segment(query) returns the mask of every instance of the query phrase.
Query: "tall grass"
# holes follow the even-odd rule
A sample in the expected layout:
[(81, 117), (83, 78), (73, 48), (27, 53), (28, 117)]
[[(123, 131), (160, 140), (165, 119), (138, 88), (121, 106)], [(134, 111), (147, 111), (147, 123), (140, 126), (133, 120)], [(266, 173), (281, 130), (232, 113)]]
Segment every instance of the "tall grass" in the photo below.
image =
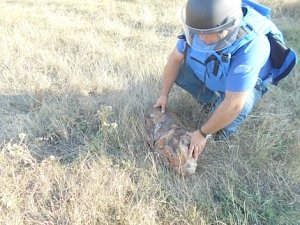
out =
[[(300, 116), (299, 67), (276, 87), (272, 87), (263, 100), (240, 129), (234, 140), (222, 144), (210, 141), (199, 159), (197, 173), (190, 177), (179, 177), (161, 165), (155, 154), (148, 149), (142, 120), (144, 110), (154, 103), (159, 94), (164, 64), (176, 41), (176, 35), (181, 31), (179, 11), (182, 1), (142, 0), (87, 1), (65, 0), (20, 0), (16, 1), (1, 1), (0, 6), (0, 94), (0, 224), (199, 224), (300, 224)], [(288, 44), (299, 52), (299, 2), (290, 0), (278, 1), (265, 0), (273, 9), (275, 19), (283, 30)], [(192, 129), (199, 120), (205, 120), (200, 107), (188, 94), (175, 87), (170, 96), (170, 107), (180, 115), (184, 123)]]

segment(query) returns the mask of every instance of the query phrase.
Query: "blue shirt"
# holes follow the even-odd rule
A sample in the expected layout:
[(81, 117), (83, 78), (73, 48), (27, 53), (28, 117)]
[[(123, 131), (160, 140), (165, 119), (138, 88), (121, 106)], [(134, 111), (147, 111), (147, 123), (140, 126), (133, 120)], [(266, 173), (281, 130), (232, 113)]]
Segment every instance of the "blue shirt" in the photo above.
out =
[[(188, 51), (187, 61), (186, 62), (191, 68), (194, 72), (197, 77), (210, 89), (215, 91), (226, 92), (224, 91), (239, 92), (246, 91), (252, 89), (255, 85), (259, 76), (262, 80), (268, 76), (271, 68), (271, 63), (269, 58), (270, 52), (270, 45), (267, 37), (263, 34), (257, 36), (253, 39), (244, 45), (239, 48), (231, 57), (231, 58), (228, 70), (226, 70), (226, 74), (218, 75), (220, 77), (210, 74), (205, 75), (203, 71), (205, 71), (199, 67), (203, 66), (203, 60), (199, 59), (201, 63), (197, 63), (195, 57), (198, 53), (191, 53), (193, 50)], [(176, 46), (178, 51), (183, 54), (186, 43), (184, 39), (179, 39)], [(201, 53), (201, 55), (207, 54), (206, 55), (207, 58), (211, 53)], [(193, 56), (189, 55), (193, 54)]]

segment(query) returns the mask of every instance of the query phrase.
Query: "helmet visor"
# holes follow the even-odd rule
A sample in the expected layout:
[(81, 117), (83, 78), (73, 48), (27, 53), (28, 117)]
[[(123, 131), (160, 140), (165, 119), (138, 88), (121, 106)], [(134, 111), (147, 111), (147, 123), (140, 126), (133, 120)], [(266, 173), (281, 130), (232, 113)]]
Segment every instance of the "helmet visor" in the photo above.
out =
[(227, 20), (227, 22), (221, 25), (214, 28), (206, 29), (199, 29), (191, 27), (186, 24), (185, 5), (182, 10), (182, 15), (181, 13), (182, 18), (183, 26), (187, 42), (190, 47), (198, 51), (205, 52), (215, 51), (219, 51), (231, 45), (236, 39), (238, 34), (240, 21), (241, 19), (241, 15), (234, 16)]

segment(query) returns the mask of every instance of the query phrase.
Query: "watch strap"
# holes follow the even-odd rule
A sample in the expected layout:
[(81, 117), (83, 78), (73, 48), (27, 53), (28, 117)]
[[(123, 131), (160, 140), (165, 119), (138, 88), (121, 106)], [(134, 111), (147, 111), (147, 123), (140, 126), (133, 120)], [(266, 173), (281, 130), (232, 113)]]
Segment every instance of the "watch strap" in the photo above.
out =
[(204, 133), (200, 127), (199, 129), (199, 133), (205, 138), (208, 138), (212, 135)]

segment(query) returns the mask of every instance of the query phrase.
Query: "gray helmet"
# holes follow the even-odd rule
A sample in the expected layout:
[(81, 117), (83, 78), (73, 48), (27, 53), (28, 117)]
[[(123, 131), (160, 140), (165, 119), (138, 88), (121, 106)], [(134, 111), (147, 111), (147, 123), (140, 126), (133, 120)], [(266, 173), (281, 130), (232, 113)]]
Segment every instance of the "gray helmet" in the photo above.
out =
[[(182, 20), (188, 43), (190, 46), (195, 48), (200, 51), (217, 51), (225, 48), (232, 44), (235, 40), (237, 35), (240, 22), (242, 18), (241, 0), (188, 0), (186, 4), (182, 10)], [(213, 33), (221, 34), (224, 30), (228, 32), (223, 32), (227, 35), (220, 35), (220, 39), (219, 43), (214, 43), (214, 45), (205, 45), (205, 43), (198, 43), (198, 48), (195, 44), (198, 42), (201, 42), (201, 40), (194, 40), (199, 39), (198, 35), (205, 35)]]

